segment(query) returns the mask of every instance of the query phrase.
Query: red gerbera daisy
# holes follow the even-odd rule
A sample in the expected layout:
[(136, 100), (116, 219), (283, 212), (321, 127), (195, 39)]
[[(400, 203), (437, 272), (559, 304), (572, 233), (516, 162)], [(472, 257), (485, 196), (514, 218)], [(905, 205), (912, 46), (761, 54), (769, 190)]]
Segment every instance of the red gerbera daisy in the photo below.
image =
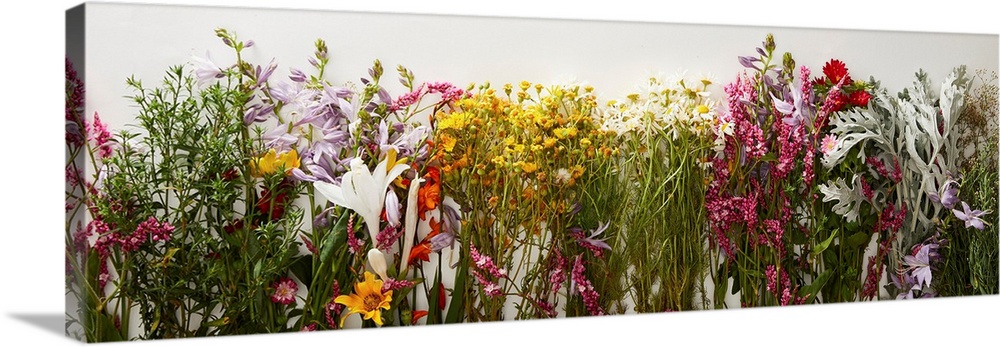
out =
[(836, 84), (843, 78), (845, 78), (844, 85), (848, 85), (852, 83), (852, 82), (845, 64), (837, 59), (832, 59), (824, 65), (823, 72), (827, 78), (830, 84)]

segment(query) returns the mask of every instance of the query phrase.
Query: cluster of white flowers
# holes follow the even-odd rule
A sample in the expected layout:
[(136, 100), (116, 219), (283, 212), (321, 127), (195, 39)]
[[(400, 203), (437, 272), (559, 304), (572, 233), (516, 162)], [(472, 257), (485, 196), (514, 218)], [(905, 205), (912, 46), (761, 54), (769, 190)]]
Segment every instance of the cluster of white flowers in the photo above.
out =
[(711, 99), (707, 87), (713, 83), (709, 78), (694, 80), (679, 78), (661, 78), (651, 77), (647, 82), (638, 86), (636, 92), (628, 95), (623, 100), (611, 100), (599, 111), (598, 120), (603, 130), (613, 131), (620, 136), (630, 132), (646, 137), (662, 132), (675, 139), (680, 135), (679, 131), (686, 131), (699, 136), (711, 134), (717, 114), (718, 103)]

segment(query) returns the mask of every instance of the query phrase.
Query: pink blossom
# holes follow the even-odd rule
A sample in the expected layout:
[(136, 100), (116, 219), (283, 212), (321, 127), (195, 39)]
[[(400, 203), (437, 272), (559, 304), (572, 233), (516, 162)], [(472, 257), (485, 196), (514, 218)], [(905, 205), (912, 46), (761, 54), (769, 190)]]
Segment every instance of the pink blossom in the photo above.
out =
[(834, 150), (838, 144), (838, 138), (830, 133), (823, 138), (820, 149), (820, 152), (825, 155)]
[(295, 300), (295, 296), (298, 290), (297, 284), (291, 279), (286, 277), (278, 280), (272, 284), (274, 291), (270, 298), (272, 302), (287, 305), (293, 303)]
[(95, 112), (94, 115), (90, 130), (90, 136), (89, 140), (93, 141), (95, 146), (98, 150), (100, 158), (105, 159), (111, 156), (113, 143), (110, 142), (112, 136), (109, 131), (106, 124), (102, 123), (100, 119), (99, 114)]
[(578, 255), (575, 260), (571, 275), (572, 281), (575, 289), (579, 292), (583, 299), (586, 308), (591, 315), (600, 316), (606, 314), (599, 304), (599, 295), (593, 287), (590, 281), (586, 278), (584, 273), (585, 269), (583, 262), (582, 255)]
[(476, 267), (484, 271), (497, 278), (502, 278), (506, 277), (506, 272), (498, 268), (490, 257), (485, 255), (481, 255), (478, 251), (474, 245), (470, 245), (470, 258)]
[(347, 230), (347, 240), (348, 250), (353, 254), (358, 254), (363, 251), (364, 244), (361, 240), (357, 238), (355, 234), (354, 223), (354, 216), (353, 214), (348, 217)]

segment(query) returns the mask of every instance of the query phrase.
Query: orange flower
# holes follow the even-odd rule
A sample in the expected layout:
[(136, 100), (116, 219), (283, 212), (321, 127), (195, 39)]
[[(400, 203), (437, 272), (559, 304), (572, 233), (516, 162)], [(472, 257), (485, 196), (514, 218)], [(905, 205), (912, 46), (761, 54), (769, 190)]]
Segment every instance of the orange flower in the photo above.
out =
[(429, 222), (431, 230), (428, 234), (418, 245), (414, 247), (409, 255), (407, 262), (410, 266), (416, 265), (420, 261), (430, 261), (429, 256), (431, 252), (430, 241), (432, 238), (440, 233), (440, 223), (432, 217)]
[(414, 247), (409, 255), (408, 264), (411, 266), (416, 265), (420, 261), (429, 261), (429, 255), (431, 251), (429, 243), (425, 241), (420, 243)]
[(429, 311), (423, 310), (414, 310), (416, 311), (412, 311), (412, 314), (411, 325), (416, 325), (418, 320), (423, 317), (427, 316), (428, 312)]
[(424, 184), (419, 188), (418, 195), (418, 210), (421, 220), (425, 220), (427, 211), (436, 209), (440, 202), (440, 170), (435, 167), (429, 167), (426, 176), (423, 177), (425, 180)]

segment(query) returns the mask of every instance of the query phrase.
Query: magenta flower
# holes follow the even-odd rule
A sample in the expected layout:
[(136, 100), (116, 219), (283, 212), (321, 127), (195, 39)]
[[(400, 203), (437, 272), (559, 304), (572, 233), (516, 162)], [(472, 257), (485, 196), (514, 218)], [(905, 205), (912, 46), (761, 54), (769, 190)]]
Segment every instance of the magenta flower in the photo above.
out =
[(965, 228), (973, 227), (979, 230), (983, 230), (985, 228), (985, 224), (983, 220), (978, 217), (980, 217), (987, 213), (980, 210), (971, 210), (968, 204), (963, 201), (962, 204), (964, 211), (959, 211), (953, 208), (952, 211), (957, 218), (965, 222)]
[(112, 136), (105, 123), (102, 123), (98, 113), (95, 111), (89, 134), (90, 137), (98, 151), (100, 157), (105, 159), (110, 157), (112, 152), (112, 147), (114, 144), (111, 140)]
[(287, 277), (280, 279), (272, 285), (274, 292), (271, 296), (271, 302), (287, 305), (293, 303), (298, 289), (297, 284), (291, 279)]

